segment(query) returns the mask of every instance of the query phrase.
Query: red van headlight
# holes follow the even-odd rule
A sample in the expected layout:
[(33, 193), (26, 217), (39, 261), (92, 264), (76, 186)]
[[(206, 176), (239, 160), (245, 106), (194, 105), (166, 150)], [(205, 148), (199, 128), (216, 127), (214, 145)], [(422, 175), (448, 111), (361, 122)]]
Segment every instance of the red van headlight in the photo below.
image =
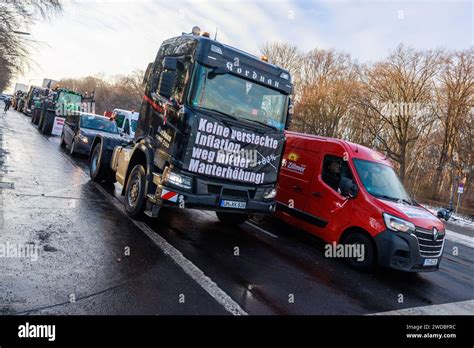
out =
[(414, 232), (415, 230), (415, 226), (414, 224), (410, 222), (389, 214), (383, 212), (383, 216), (385, 224), (387, 228), (393, 231), (408, 232)]

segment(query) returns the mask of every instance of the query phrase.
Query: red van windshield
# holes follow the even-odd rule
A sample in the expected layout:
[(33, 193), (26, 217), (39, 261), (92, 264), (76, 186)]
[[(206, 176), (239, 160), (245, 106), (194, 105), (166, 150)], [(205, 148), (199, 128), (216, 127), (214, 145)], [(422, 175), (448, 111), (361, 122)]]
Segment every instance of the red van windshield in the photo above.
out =
[(396, 201), (400, 201), (412, 204), (412, 200), (406, 192), (398, 177), (392, 167), (380, 163), (359, 159), (354, 159), (353, 161), (359, 176), (367, 192), (376, 197)]

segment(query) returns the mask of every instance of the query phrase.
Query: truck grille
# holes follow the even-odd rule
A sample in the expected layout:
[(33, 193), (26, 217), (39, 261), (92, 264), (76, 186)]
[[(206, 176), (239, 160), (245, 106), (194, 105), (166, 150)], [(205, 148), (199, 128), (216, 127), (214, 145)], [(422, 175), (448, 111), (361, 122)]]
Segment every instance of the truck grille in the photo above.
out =
[(445, 231), (440, 231), (436, 240), (434, 240), (433, 234), (432, 230), (417, 227), (414, 234), (418, 241), (420, 253), (423, 257), (437, 257), (441, 255), (443, 250), (445, 234)]

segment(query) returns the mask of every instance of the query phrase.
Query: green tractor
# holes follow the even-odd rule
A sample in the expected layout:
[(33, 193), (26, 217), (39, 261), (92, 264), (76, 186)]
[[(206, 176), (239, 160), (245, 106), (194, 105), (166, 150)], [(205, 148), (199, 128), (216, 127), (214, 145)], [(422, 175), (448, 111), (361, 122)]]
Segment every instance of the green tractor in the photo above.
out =
[(38, 130), (45, 135), (51, 135), (56, 117), (66, 118), (66, 116), (84, 111), (85, 107), (85, 103), (93, 103), (92, 99), (77, 92), (63, 88), (57, 88), (53, 90), (39, 102), (40, 111), (32, 122), (38, 125)]

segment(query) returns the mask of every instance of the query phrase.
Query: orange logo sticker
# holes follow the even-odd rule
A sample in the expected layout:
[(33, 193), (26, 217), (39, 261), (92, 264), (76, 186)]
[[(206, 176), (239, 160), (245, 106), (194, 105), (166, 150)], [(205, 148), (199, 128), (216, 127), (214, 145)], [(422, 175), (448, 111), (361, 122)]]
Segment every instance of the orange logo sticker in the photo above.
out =
[(298, 160), (300, 157), (297, 153), (293, 152), (290, 152), (287, 157), (287, 159), (294, 162), (298, 161)]

